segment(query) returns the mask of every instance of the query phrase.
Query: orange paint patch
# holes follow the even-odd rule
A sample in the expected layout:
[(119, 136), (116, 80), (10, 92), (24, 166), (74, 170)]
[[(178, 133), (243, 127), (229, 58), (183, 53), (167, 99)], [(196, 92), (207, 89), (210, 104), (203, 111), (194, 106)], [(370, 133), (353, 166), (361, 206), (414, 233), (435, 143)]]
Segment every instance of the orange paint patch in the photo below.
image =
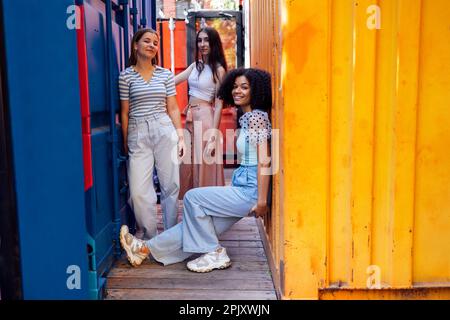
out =
[(309, 56), (309, 49), (312, 41), (317, 33), (317, 29), (313, 25), (313, 24), (307, 21), (301, 24), (293, 30), (287, 32), (285, 39), (286, 50), (287, 60), (288, 65), (293, 68), (292, 72), (287, 72), (287, 75), (291, 74), (298, 78), (298, 74), (302, 73), (305, 66), (308, 60)]

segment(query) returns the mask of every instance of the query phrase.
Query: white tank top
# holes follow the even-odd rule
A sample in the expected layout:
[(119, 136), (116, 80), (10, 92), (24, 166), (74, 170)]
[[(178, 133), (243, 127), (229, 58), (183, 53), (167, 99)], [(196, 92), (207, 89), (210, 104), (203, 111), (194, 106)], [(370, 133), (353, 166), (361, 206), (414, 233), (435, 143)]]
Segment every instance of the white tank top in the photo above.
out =
[(192, 71), (188, 79), (189, 89), (189, 95), (203, 100), (212, 102), (215, 97), (215, 88), (216, 84), (213, 81), (213, 76), (212, 71), (209, 65), (205, 64), (203, 70), (200, 74), (195, 65), (194, 66)]

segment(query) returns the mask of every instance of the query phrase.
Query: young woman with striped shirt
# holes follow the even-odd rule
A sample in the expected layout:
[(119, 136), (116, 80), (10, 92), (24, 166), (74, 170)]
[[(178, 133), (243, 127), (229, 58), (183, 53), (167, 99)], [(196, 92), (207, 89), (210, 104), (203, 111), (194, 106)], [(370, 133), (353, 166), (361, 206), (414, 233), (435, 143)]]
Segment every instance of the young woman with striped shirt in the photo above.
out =
[(168, 229), (177, 223), (177, 202), (179, 191), (179, 165), (178, 158), (183, 155), (185, 148), (180, 114), (176, 98), (175, 82), (173, 73), (157, 65), (158, 61), (157, 57), (159, 42), (159, 37), (154, 29), (141, 29), (134, 35), (131, 46), (132, 51), (127, 68), (119, 75), (119, 89), (121, 104), (121, 119), (125, 153), (129, 154), (128, 169), (128, 176), (130, 191), (129, 203), (134, 212), (138, 228), (137, 237), (148, 240), (157, 235), (157, 211), (156, 206), (157, 198), (153, 183), (153, 171), (155, 167), (161, 187), (161, 200), (163, 215), (164, 228)]

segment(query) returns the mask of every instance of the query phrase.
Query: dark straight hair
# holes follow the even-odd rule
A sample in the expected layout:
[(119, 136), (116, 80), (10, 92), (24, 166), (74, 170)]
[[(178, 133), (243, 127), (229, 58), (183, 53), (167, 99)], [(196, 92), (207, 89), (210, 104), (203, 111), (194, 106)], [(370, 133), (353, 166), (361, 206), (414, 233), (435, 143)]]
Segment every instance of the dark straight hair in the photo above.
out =
[(199, 59), (200, 54), (198, 46), (199, 35), (202, 31), (208, 35), (208, 39), (210, 50), (208, 59), (208, 63), (211, 68), (213, 75), (213, 80), (215, 84), (218, 77), (218, 65), (221, 65), (227, 73), (227, 65), (223, 47), (220, 37), (219, 33), (213, 28), (209, 27), (204, 27), (197, 32), (196, 39), (196, 53), (195, 55), (196, 67), (200, 74), (204, 68), (203, 62), (202, 64)]
[[(159, 36), (158, 33), (154, 30), (150, 28), (145, 28), (137, 31), (134, 35), (131, 44), (131, 51), (130, 56), (128, 60), (128, 67), (134, 65), (136, 65), (137, 61), (137, 54), (135, 50), (134, 49), (135, 44), (140, 41), (140, 40), (144, 34), (149, 33), (155, 34), (158, 38), (159, 40)], [(152, 60), (152, 64), (157, 66), (159, 62), (158, 57), (158, 53)]]

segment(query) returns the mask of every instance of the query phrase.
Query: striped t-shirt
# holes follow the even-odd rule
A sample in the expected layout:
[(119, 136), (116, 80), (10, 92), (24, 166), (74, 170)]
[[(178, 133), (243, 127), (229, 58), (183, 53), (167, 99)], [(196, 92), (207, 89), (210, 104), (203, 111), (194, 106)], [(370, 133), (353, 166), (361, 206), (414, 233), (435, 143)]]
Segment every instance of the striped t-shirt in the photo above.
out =
[(173, 73), (167, 69), (157, 66), (156, 67), (151, 78), (147, 83), (142, 77), (133, 67), (129, 67), (122, 71), (119, 76), (119, 86), (120, 100), (129, 100), (129, 119), (140, 118), (167, 112), (166, 105), (166, 98), (170, 96), (176, 96), (176, 91)]

